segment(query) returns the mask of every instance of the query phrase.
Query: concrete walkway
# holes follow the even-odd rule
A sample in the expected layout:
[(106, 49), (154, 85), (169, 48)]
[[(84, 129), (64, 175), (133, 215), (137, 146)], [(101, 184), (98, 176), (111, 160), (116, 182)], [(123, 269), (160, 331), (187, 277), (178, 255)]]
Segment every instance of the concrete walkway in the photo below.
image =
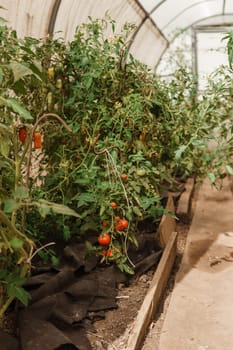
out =
[(180, 269), (177, 275), (176, 282), (171, 298), (161, 333), (159, 350), (233, 350), (233, 198), (228, 179), (224, 179), (223, 189), (219, 191), (211, 187), (209, 181), (205, 181), (198, 192), (198, 196), (194, 215), (188, 235), (186, 246)]

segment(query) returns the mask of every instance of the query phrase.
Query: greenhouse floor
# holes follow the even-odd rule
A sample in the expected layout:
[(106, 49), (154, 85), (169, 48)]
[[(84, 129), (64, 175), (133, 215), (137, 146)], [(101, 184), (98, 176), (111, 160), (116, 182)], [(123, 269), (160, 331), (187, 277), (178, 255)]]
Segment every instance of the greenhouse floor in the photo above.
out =
[(233, 199), (230, 179), (226, 178), (220, 191), (212, 188), (208, 180), (204, 181), (197, 193), (196, 205), (191, 225), (188, 234), (186, 246), (180, 268), (177, 274), (175, 284), (161, 332), (159, 350), (170, 350), (174, 349), (185, 350), (233, 350), (233, 334), (232, 330), (233, 318)]

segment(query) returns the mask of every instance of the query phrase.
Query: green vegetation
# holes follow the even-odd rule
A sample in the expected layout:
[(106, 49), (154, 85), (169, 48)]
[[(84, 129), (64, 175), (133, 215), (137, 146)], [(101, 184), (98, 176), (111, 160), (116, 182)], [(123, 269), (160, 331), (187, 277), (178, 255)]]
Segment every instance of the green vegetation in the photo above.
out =
[[(198, 96), (195, 79), (185, 67), (176, 71), (169, 84), (154, 75), (147, 66), (136, 60), (128, 53), (127, 44), (135, 27), (129, 23), (124, 26), (121, 33), (115, 33), (115, 24), (112, 19), (92, 20), (80, 27), (69, 45), (61, 39), (46, 38), (39, 40), (32, 38), (19, 39), (14, 31), (9, 30), (2, 19), (0, 29), (0, 189), (0, 318), (15, 298), (27, 305), (29, 296), (23, 288), (23, 284), (30, 274), (32, 260), (37, 253), (44, 259), (51, 259), (53, 263), (58, 263), (53, 250), (48, 247), (50, 234), (64, 241), (76, 236), (85, 240), (90, 253), (95, 254), (103, 261), (117, 264), (122, 271), (134, 273), (126, 252), (130, 243), (137, 244), (134, 234), (140, 222), (147, 219), (158, 223), (165, 211), (162, 202), (164, 193), (168, 190), (175, 190), (181, 181), (193, 176), (200, 180), (208, 176), (216, 187), (228, 173), (233, 174), (231, 165), (232, 143), (232, 73), (230, 67), (218, 73), (218, 78), (210, 81), (209, 89), (203, 97)], [(89, 232), (96, 234), (96, 242), (89, 243), (86, 237)], [(106, 27), (112, 30), (112, 37), (105, 37)], [(212, 140), (216, 145), (210, 147)]]

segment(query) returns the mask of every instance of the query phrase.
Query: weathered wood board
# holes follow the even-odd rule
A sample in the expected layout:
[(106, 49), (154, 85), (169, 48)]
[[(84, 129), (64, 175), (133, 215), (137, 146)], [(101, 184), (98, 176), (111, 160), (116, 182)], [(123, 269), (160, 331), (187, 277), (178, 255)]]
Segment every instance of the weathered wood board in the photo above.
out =
[(138, 313), (132, 330), (129, 339), (128, 338), (127, 350), (140, 350), (142, 343), (147, 332), (148, 327), (157, 308), (162, 294), (169, 278), (171, 270), (173, 266), (176, 256), (177, 236), (177, 232), (173, 232), (169, 235), (169, 239), (167, 243), (158, 266), (151, 282), (151, 284), (143, 303)]
[[(158, 233), (160, 242), (162, 247), (165, 247), (169, 240), (172, 233), (173, 232), (175, 231), (176, 223), (175, 218), (171, 216), (169, 216), (163, 215), (158, 229)], [(174, 201), (172, 195), (168, 195), (168, 199), (166, 207), (166, 210), (172, 213), (176, 212), (175, 211), (174, 205)]]
[(190, 222), (191, 218), (191, 208), (192, 198), (194, 190), (195, 184), (195, 179), (191, 178), (189, 178), (186, 183), (184, 192), (182, 193), (178, 202), (176, 213), (177, 217), (183, 221), (184, 222)]

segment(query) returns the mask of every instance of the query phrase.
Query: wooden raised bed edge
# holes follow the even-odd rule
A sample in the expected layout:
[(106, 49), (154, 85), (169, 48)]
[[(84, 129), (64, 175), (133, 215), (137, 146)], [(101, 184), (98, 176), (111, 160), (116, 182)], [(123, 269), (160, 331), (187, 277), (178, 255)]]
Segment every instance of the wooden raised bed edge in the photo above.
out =
[(192, 199), (195, 187), (195, 178), (188, 178), (186, 182), (184, 190), (181, 195), (179, 199), (177, 208), (176, 213), (177, 217), (183, 222), (185, 223), (189, 223), (191, 219), (192, 213), (191, 214), (192, 204)]
[[(158, 233), (160, 238), (161, 244), (165, 247), (161, 258), (154, 275), (149, 289), (144, 300), (142, 305), (138, 313), (132, 330), (129, 337), (127, 344), (127, 350), (141, 350), (141, 345), (147, 332), (148, 327), (156, 310), (158, 306), (159, 301), (168, 281), (176, 256), (177, 248), (177, 234), (178, 233), (174, 232), (175, 228), (175, 218), (170, 216), (163, 215), (158, 229)], [(169, 196), (166, 207), (167, 210), (174, 212), (174, 204), (172, 196)]]

